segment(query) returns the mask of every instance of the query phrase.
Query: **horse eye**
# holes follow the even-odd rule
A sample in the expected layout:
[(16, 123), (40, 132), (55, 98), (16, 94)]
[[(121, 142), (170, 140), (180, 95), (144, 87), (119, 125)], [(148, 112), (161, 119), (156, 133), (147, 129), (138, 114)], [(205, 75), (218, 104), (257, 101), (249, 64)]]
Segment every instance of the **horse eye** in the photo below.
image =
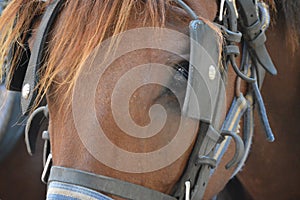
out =
[(189, 62), (187, 61), (182, 61), (178, 63), (174, 66), (174, 67), (176, 71), (176, 74), (175, 72), (174, 78), (177, 80), (182, 80), (182, 78), (185, 78), (187, 81), (188, 77), (189, 67)]

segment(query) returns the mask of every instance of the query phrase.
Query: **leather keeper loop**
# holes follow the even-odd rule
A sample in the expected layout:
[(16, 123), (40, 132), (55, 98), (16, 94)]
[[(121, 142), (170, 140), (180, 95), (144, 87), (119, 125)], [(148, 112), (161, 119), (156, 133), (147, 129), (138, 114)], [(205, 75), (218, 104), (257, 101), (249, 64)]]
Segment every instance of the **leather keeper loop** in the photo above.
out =
[(227, 41), (230, 42), (234, 42), (238, 43), (241, 42), (242, 34), (241, 32), (234, 32), (227, 29), (223, 29), (225, 32), (224, 36)]
[(216, 159), (212, 158), (208, 156), (202, 156), (198, 157), (198, 158), (196, 162), (197, 165), (207, 165), (209, 166), (213, 169), (216, 167), (217, 163)]
[(255, 49), (256, 48), (264, 44), (266, 40), (266, 36), (264, 32), (261, 32), (256, 38), (250, 41), (249, 40), (249, 45), (253, 48)]
[(224, 53), (227, 55), (239, 55), (240, 53), (238, 46), (234, 45), (228, 45), (224, 47)]
[(252, 37), (256, 35), (261, 29), (261, 24), (260, 20), (257, 20), (255, 23), (250, 26), (246, 27), (244, 27), (246, 33), (248, 33), (251, 38), (252, 35)]

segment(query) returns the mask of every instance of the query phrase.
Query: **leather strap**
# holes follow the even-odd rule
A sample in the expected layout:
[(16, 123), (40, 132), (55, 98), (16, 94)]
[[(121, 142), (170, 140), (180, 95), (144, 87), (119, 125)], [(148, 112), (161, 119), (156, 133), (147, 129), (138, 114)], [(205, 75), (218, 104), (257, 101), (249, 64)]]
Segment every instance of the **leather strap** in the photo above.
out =
[(248, 94), (247, 96), (246, 94), (247, 104), (247, 108), (244, 115), (244, 127), (243, 136), (244, 146), (245, 152), (240, 162), (236, 168), (232, 175), (232, 178), (240, 171), (245, 164), (246, 161), (250, 152), (252, 142), (253, 138), (254, 126), (254, 117), (253, 102), (252, 95)]
[(235, 32), (228, 30), (230, 29), (225, 29), (224, 27), (217, 24), (214, 25), (220, 26), (219, 27), (224, 33), (223, 35), (226, 40), (226, 41), (230, 42), (234, 42), (239, 43), (241, 42), (242, 34), (241, 32)]
[[(264, 44), (265, 40), (264, 41), (265, 34), (261, 26), (262, 24), (259, 15), (258, 9), (259, 9), (258, 5), (255, 4), (255, 1), (245, 0), (237, 0), (238, 3), (240, 8), (241, 18), (241, 22), (244, 29), (243, 33), (245, 37), (245, 39), (251, 43), (255, 43), (255, 46), (252, 46), (252, 50), (251, 52), (253, 55), (265, 70), (269, 72), (270, 74), (275, 75), (277, 74), (277, 71), (274, 65)], [(260, 24), (260, 28), (258, 28), (258, 24)]]
[[(206, 156), (212, 159), (216, 159), (214, 157), (214, 150), (217, 144), (221, 143), (222, 142), (223, 136), (221, 136), (220, 132), (221, 124), (218, 124), (221, 122), (223, 114), (223, 100), (225, 97), (225, 91), (223, 87), (223, 83), (219, 82), (219, 92), (217, 96), (216, 97), (216, 102), (213, 117), (212, 123), (210, 124), (203, 140), (202, 142), (201, 140), (201, 145), (200, 149), (198, 153), (198, 157)], [(209, 181), (211, 176), (211, 171), (213, 168), (213, 166), (209, 164), (202, 163), (201, 168), (197, 177), (197, 181), (193, 189), (191, 199), (194, 200), (199, 200), (203, 199), (204, 194)], [(216, 136), (215, 137), (211, 137), (212, 133)], [(199, 133), (202, 134), (204, 133)]]
[(235, 45), (228, 45), (224, 47), (224, 50), (223, 50), (226, 55), (233, 55), (238, 56), (240, 54), (239, 47)]
[(77, 185), (109, 194), (111, 194), (123, 198), (132, 200), (137, 199), (137, 200), (144, 199), (167, 200), (175, 200), (177, 199), (166, 194), (153, 190), (146, 188), (142, 186), (116, 179), (83, 171), (64, 167), (53, 166), (50, 171), (49, 182), (55, 181)]
[(47, 37), (56, 18), (61, 8), (65, 1), (63, 0), (56, 0), (48, 6), (46, 11), (43, 17), (40, 25), (38, 29), (36, 37), (29, 62), (25, 77), (23, 84), (23, 89), (25, 85), (29, 89), (29, 93), (27, 97), (21, 99), (22, 110), (23, 114), (27, 114), (33, 105), (35, 100), (37, 96), (37, 92), (36, 87), (39, 80), (39, 76), (38, 74), (43, 62), (43, 58), (44, 50), (46, 43)]

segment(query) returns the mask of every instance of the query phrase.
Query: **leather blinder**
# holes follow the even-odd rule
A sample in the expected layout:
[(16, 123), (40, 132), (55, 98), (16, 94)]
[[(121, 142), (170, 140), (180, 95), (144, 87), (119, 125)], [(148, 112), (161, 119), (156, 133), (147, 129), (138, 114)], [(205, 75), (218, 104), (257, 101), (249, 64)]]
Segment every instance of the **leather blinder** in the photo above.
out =
[(219, 85), (222, 78), (219, 69), (219, 42), (217, 34), (211, 27), (200, 20), (193, 20), (190, 24), (190, 61), (188, 83), (183, 108), (183, 114), (188, 117), (209, 122), (213, 121), (212, 120), (217, 97), (219, 93)]

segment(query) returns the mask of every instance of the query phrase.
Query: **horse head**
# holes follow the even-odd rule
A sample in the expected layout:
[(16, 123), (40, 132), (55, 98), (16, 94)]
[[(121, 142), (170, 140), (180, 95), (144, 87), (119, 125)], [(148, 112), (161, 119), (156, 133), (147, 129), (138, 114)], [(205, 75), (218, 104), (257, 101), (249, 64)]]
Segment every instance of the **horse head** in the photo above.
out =
[[(10, 4), (1, 26), (6, 32), (2, 37), (2, 61), (11, 51), (9, 79), (11, 89), (22, 91), (22, 102), (23, 114), (30, 114), (27, 130), (28, 150), (32, 151), (31, 145), (30, 126), (36, 116), (43, 115), (49, 119), (49, 131), (43, 134), (46, 139), (50, 139), (51, 149), (43, 175), (47, 177), (50, 170), (48, 195), (55, 195), (59, 187), (76, 187), (80, 185), (116, 198), (137, 199), (203, 199), (210, 199), (220, 191), (235, 172), (240, 169), (246, 157), (244, 150), (249, 148), (252, 131), (252, 107), (254, 99), (257, 100), (266, 130), (268, 140), (273, 141), (273, 136), (268, 124), (259, 90), (265, 71), (276, 75), (275, 69), (264, 45), (265, 39), (264, 32), (269, 22), (266, 4), (249, 1), (210, 1), (206, 0), (146, 1), (127, 0), (123, 1), (71, 1), (55, 0), (47, 2), (35, 2), (15, 0)], [(18, 67), (18, 57), (24, 49), (32, 53), (25, 70), (20, 72), (24, 80), (17, 79), (16, 71), (25, 68)], [(244, 115), (244, 130), (239, 130), (239, 123)], [(236, 132), (244, 132), (244, 142)], [(31, 12), (26, 19), (24, 12), (25, 8)], [(33, 109), (47, 102), (47, 106)], [(10, 18), (17, 13), (17, 17)]]

